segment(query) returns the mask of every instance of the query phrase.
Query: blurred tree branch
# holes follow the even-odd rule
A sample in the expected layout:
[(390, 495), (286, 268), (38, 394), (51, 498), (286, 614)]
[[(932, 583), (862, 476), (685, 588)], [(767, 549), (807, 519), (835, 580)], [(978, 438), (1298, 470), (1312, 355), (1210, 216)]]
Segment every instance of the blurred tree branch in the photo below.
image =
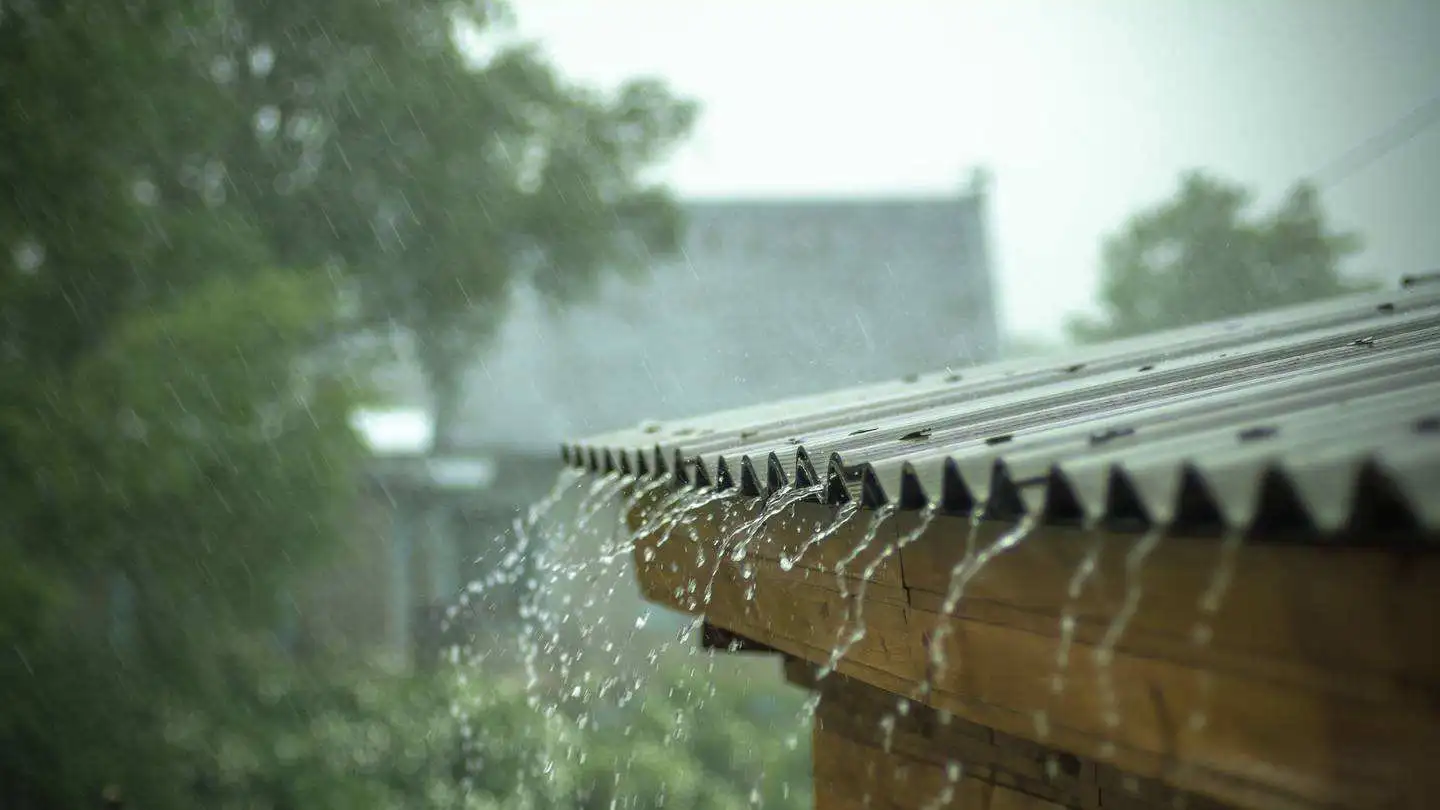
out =
[(1277, 210), (1261, 216), (1247, 215), (1253, 199), (1245, 189), (1194, 171), (1183, 178), (1175, 198), (1137, 215), (1102, 245), (1100, 317), (1073, 316), (1066, 326), (1074, 340), (1092, 342), (1215, 320), (1365, 289), (1371, 285), (1343, 277), (1339, 265), (1361, 247), (1357, 235), (1333, 231), (1327, 223), (1315, 190), (1304, 182), (1294, 187)]

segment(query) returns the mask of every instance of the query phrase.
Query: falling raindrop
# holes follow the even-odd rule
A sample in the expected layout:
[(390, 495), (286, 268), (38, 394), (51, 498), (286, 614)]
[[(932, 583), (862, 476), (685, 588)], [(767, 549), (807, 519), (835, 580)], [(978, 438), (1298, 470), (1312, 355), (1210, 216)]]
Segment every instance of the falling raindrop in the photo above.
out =
[[(1091, 542), (1069, 581), (1059, 623), (1060, 637), (1056, 650), (1056, 666), (1051, 678), (1050, 693), (1046, 707), (1035, 714), (1034, 721), (1037, 737), (1042, 740), (1048, 739), (1050, 731), (1049, 710), (1054, 700), (1065, 692), (1071, 655), (1077, 627), (1080, 598), (1086, 586), (1094, 576), (1105, 544), (1104, 535), (1097, 535)], [(1095, 527), (1092, 521), (1085, 526), (1087, 533), (1093, 532)]]
[(256, 134), (264, 139), (272, 138), (279, 132), (281, 121), (281, 114), (279, 108), (273, 105), (265, 105), (255, 112), (253, 124)]
[(12, 250), (12, 260), (17, 270), (27, 275), (34, 275), (45, 261), (46, 251), (43, 245), (32, 239), (22, 239)]
[(153, 207), (159, 203), (159, 189), (154, 182), (146, 178), (142, 178), (134, 181), (131, 185), (131, 196), (138, 203), (147, 207)]
[(219, 84), (228, 84), (236, 78), (237, 68), (235, 60), (227, 56), (221, 56), (215, 58), (211, 63), (209, 72), (212, 79)]
[[(1201, 595), (1197, 606), (1200, 615), (1191, 631), (1191, 643), (1201, 652), (1212, 643), (1214, 623), (1233, 579), (1237, 558), (1244, 541), (1244, 531), (1233, 527), (1225, 533), (1221, 540), (1216, 564), (1206, 589)], [(1203, 730), (1208, 724), (1208, 713), (1211, 693), (1213, 689), (1213, 676), (1208, 669), (1202, 668), (1197, 671), (1198, 693), (1195, 705), (1186, 721), (1189, 730), (1197, 732)]]
[(1156, 525), (1135, 540), (1125, 559), (1126, 596), (1119, 611), (1114, 615), (1092, 656), (1096, 667), (1097, 688), (1101, 704), (1101, 718), (1110, 736), (1103, 745), (1104, 752), (1114, 752), (1114, 735), (1120, 725), (1121, 719), (1114, 681), (1114, 662), (1116, 646), (1136, 613), (1143, 595), (1142, 573), (1145, 562), (1164, 537), (1165, 527)]
[(950, 583), (939, 613), (940, 619), (929, 641), (930, 672), (921, 687), (921, 693), (927, 693), (942, 683), (947, 664), (944, 644), (953, 630), (953, 615), (963, 598), (969, 584), (993, 559), (1013, 549), (1026, 539), (1039, 522), (1036, 513), (1025, 513), (1015, 526), (982, 551), (977, 551), (975, 547), (985, 507), (978, 503), (971, 514), (971, 525), (964, 555), (952, 569)]
[(251, 49), (248, 60), (249, 67), (251, 74), (259, 78), (263, 78), (269, 75), (275, 63), (275, 54), (273, 49), (267, 45), (262, 44)]

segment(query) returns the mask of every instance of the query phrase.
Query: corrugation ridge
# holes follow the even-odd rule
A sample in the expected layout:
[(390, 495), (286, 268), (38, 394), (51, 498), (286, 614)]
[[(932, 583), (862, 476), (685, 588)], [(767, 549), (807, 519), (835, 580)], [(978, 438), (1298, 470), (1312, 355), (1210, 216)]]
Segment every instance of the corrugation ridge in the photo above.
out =
[(724, 457), (717, 458), (716, 467), (715, 489), (718, 491), (727, 491), (736, 488), (736, 482), (729, 471), (729, 467)]
[(815, 469), (805, 448), (802, 446), (797, 448), (794, 472), (794, 480), (797, 487), (809, 487), (820, 483), (820, 477)]
[(764, 480), (756, 469), (750, 455), (742, 456), (741, 493), (748, 497), (759, 497), (765, 494)]
[(838, 454), (832, 454), (827, 464), (826, 483), (826, 489), (824, 495), (825, 502), (829, 504), (839, 504), (851, 500), (856, 494), (851, 492), (848, 473), (842, 460)]
[(789, 484), (789, 479), (784, 466), (777, 453), (771, 452), (767, 456), (766, 477), (767, 494), (771, 494), (786, 488)]
[[(895, 442), (946, 444), (963, 437), (956, 433), (979, 431), (976, 421), (986, 417), (995, 423), (992, 435), (1008, 435), (1037, 426), (1049, 429), (1055, 427), (1054, 409), (1065, 408), (1070, 419), (1083, 421), (1097, 412), (1114, 413), (1116, 402), (1140, 412), (1180, 403), (1194, 403), (1201, 398), (1225, 392), (1238, 397), (1248, 397), (1257, 379), (1280, 394), (1288, 383), (1301, 390), (1313, 389), (1320, 374), (1354, 374), (1357, 365), (1352, 361), (1356, 347), (1339, 341), (1358, 333), (1346, 333), (1314, 353), (1279, 353), (1263, 363), (1225, 364), (1202, 376), (1196, 368), (1182, 367), (1175, 375), (1151, 377), (1149, 384), (1134, 386), (1099, 384), (1082, 387), (1051, 387), (1024, 399), (996, 398), (971, 400), (963, 408), (935, 409), (909, 414), (905, 420), (879, 430), (854, 431), (843, 428), (822, 434), (805, 446), (813, 455), (843, 448), (848, 458), (878, 461), (896, 450)], [(1381, 357), (1379, 367), (1388, 362), (1428, 362), (1436, 354), (1439, 325), (1426, 327), (1421, 334), (1394, 334), (1395, 341), (1374, 351)], [(753, 444), (750, 449), (773, 448), (773, 443)], [(1440, 366), (1440, 357), (1432, 365)]]
[(860, 476), (860, 494), (862, 508), (878, 509), (890, 503), (891, 499), (877, 478), (871, 465), (865, 464), (859, 466)]
[(1241, 419), (1264, 421), (1303, 409), (1335, 406), (1336, 402), (1380, 393), (1393, 400), (1395, 387), (1404, 384), (1419, 390), (1440, 382), (1440, 352), (1431, 350), (1424, 354), (1397, 358), (1405, 362), (1338, 369), (1335, 381), (1314, 370), (1293, 374), (1294, 388), (1281, 385), (1266, 398), (1257, 401), (1252, 388), (1241, 386), (1199, 394), (1189, 393), (1156, 403), (1134, 402), (1124, 405), (1105, 400), (1057, 422), (1053, 417), (1036, 431), (1036, 420), (1020, 407), (1021, 417), (1002, 417), (986, 422), (972, 421), (937, 437), (933, 431), (923, 442), (896, 441), (887, 446), (858, 447), (847, 450), (847, 458), (879, 463), (893, 459), (912, 457), (930, 450), (955, 453), (977, 443), (989, 442), (1010, 452), (1052, 453), (1049, 448), (1080, 442), (1076, 450), (1102, 451), (1107, 447), (1134, 447), (1158, 436), (1185, 435), (1211, 424), (1223, 427)]
[[(942, 402), (953, 396), (972, 396), (978, 383), (988, 380), (996, 384), (1026, 388), (1028, 378), (1039, 377), (1041, 382), (1064, 379), (1062, 372), (1078, 365), (1091, 374), (1098, 363), (1113, 371), (1144, 360), (1167, 366), (1183, 359), (1236, 346), (1252, 345), (1317, 330), (1358, 328), (1361, 321), (1371, 320), (1379, 327), (1421, 309), (1436, 298), (1412, 293), (1373, 293), (1341, 305), (1331, 304), (1299, 310), (1307, 316), (1291, 319), (1265, 314), (1235, 321), (1240, 329), (1227, 324), (1208, 325), (1081, 350), (1064, 363), (1052, 359), (1016, 361), (976, 367), (960, 385), (937, 381), (927, 385), (884, 383), (850, 390), (843, 399), (832, 394), (803, 397), (759, 407), (736, 409), (706, 417), (704, 421), (722, 426), (698, 448), (708, 453), (737, 440), (737, 429), (743, 425), (750, 432), (797, 432), (806, 427), (794, 418), (798, 412), (810, 420), (829, 418), (855, 420), (869, 406), (904, 410), (915, 406), (914, 398), (939, 394)], [(1377, 304), (1401, 302), (1384, 318), (1377, 316)], [(727, 429), (725, 422), (749, 414), (750, 418)], [(1323, 319), (1319, 315), (1337, 312), (1351, 317)], [(782, 436), (764, 436), (765, 444), (778, 444)], [(761, 417), (773, 411), (773, 420)], [(629, 438), (624, 431), (613, 435)], [(685, 420), (684, 425), (700, 420)]]
[[(910, 439), (917, 444), (943, 445), (987, 432), (993, 436), (1012, 435), (1033, 428), (1055, 429), (1055, 411), (1063, 408), (1071, 421), (1087, 422), (1097, 413), (1113, 414), (1118, 403), (1140, 413), (1177, 403), (1191, 406), (1202, 397), (1227, 392), (1237, 397), (1250, 397), (1255, 379), (1261, 379), (1282, 393), (1284, 380), (1294, 381), (1302, 390), (1314, 388), (1316, 375), (1329, 371), (1354, 374), (1356, 365), (1338, 357), (1322, 365), (1300, 364), (1287, 369), (1285, 363), (1226, 368), (1215, 374), (1197, 377), (1191, 369), (1168, 382), (1140, 387), (1095, 386), (1060, 389), (1056, 395), (1042, 398), (981, 400), (970, 402), (965, 409), (914, 413), (901, 425), (881, 431), (865, 433), (851, 442), (823, 436), (834, 443), (808, 447), (813, 452), (841, 446), (851, 458), (881, 459), (884, 452)], [(1386, 350), (1385, 355), (1409, 359), (1419, 352), (1422, 361), (1437, 353), (1435, 337), (1440, 337), (1440, 326), (1432, 331), (1430, 345)], [(1162, 388), (1169, 393), (1158, 397), (1155, 392)]]
[[(1278, 418), (1279, 430), (1287, 436), (1287, 449), (1318, 447), (1340, 457), (1330, 463), (1356, 464), (1361, 449), (1373, 441), (1374, 430), (1432, 410), (1440, 385), (1429, 384), (1368, 404), (1359, 396), (1354, 404), (1363, 412), (1357, 417), (1342, 413), (1343, 409), (1325, 403)], [(1343, 520), (1331, 519), (1320, 525), (1299, 527), (1293, 518), (1295, 498), (1285, 494), (1297, 486), (1288, 472), (1296, 462), (1277, 464), (1255, 456), (1238, 446), (1201, 458), (1206, 467), (1223, 469), (1238, 464), (1257, 470), (1257, 484), (1246, 494), (1253, 504), (1229, 504), (1230, 523), (1270, 525), (1285, 522), (1293, 528), (1329, 532), (1339, 525), (1353, 522), (1348, 513)], [(1159, 515), (1138, 492), (1124, 457), (1137, 454), (1137, 447), (1100, 455), (1115, 457), (1102, 513), (1113, 521), (1143, 524), (1158, 522), (1186, 524), (1185, 508), (1177, 504), (1174, 515)], [(984, 488), (989, 502), (987, 513), (992, 519), (1014, 519), (1021, 511), (1067, 512), (1060, 507), (1027, 505), (1018, 493), (1037, 484), (1032, 475), (1020, 487), (1010, 477), (1005, 456), (986, 453), (981, 456), (992, 466), (990, 480)], [(853, 473), (844, 473), (848, 498), (858, 496), (868, 508), (892, 501), (916, 509), (914, 495), (904, 496), (899, 478), (879, 473), (874, 465), (862, 462), (852, 467), (861, 471), (860, 486), (855, 486)], [(1150, 455), (1180, 458), (1185, 444), (1215, 445), (1205, 438), (1238, 437), (1247, 430), (1232, 413), (1222, 423), (1199, 431), (1189, 429), (1166, 437), (1160, 445), (1182, 445), (1171, 449), (1151, 449)], [(952, 510), (956, 502), (973, 503), (973, 491), (980, 489), (975, 472), (963, 473), (951, 453), (952, 476), (960, 478), (964, 493), (948, 497)], [(788, 485), (777, 454), (768, 456), (766, 490), (771, 491)], [(1062, 459), (1054, 465), (1054, 473), (1068, 484), (1065, 500), (1088, 512), (1065, 470), (1070, 459)], [(704, 466), (689, 466), (702, 471), (694, 482), (698, 486), (710, 486), (709, 477), (703, 474)], [(1350, 440), (1336, 438), (1336, 425), (1351, 427)], [(1189, 474), (1204, 481), (1206, 472), (1191, 465)], [(1284, 512), (1292, 518), (1280, 522), (1275, 516)], [(1212, 418), (1212, 412), (1201, 411), (1197, 417)], [(1068, 519), (1075, 519), (1075, 508), (1069, 508)], [(1162, 459), (1151, 462), (1161, 467), (1167, 462)], [(840, 470), (851, 469), (841, 462)]]
[[(753, 496), (824, 481), (828, 503), (857, 498), (867, 509), (890, 503), (913, 510), (934, 502), (948, 512), (968, 512), (981, 499), (991, 520), (1013, 520), (1026, 511), (1059, 522), (1105, 520), (1117, 525), (1229, 526), (1269, 534), (1337, 535), (1389, 523), (1434, 531), (1440, 521), (1429, 484), (1440, 484), (1440, 458), (1430, 433), (1440, 430), (1440, 293), (1411, 293), (1378, 293), (1334, 303), (1077, 352), (1069, 365), (1049, 360), (966, 369), (962, 382), (946, 383), (947, 374), (931, 375), (908, 389), (892, 383), (804, 399), (818, 410), (772, 407), (729, 412), (772, 417), (771, 421), (739, 429), (714, 430), (714, 418), (686, 420), (694, 435), (679, 443), (658, 435), (653, 469), (660, 474), (667, 462), (677, 485), (738, 489)], [(644, 475), (646, 451), (624, 442), (638, 435), (633, 431), (561, 446), (562, 462), (599, 472)], [(1124, 373), (1142, 350), (1157, 362)], [(828, 457), (823, 474), (812, 460)], [(1396, 517), (1378, 515), (1377, 503)]]
[(1052, 465), (1047, 472), (1043, 510), (1043, 514), (1047, 523), (1063, 525), (1083, 525), (1086, 521), (1086, 512), (1071, 482), (1058, 465)]

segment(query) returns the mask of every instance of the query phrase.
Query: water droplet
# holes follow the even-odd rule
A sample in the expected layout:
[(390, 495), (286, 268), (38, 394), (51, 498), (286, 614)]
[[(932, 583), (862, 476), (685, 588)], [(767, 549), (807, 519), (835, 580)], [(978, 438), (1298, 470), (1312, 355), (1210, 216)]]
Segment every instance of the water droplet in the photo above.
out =
[(281, 114), (279, 108), (272, 105), (266, 105), (257, 110), (253, 119), (253, 126), (256, 134), (263, 138), (271, 138), (279, 131), (281, 120)]
[(271, 72), (275, 61), (275, 54), (272, 48), (263, 44), (252, 49), (248, 59), (250, 71), (254, 76), (263, 78)]
[(236, 78), (237, 68), (234, 60), (224, 55), (213, 60), (210, 66), (210, 76), (217, 84), (228, 84)]
[(144, 206), (152, 207), (159, 203), (159, 190), (156, 184), (149, 179), (141, 178), (131, 183), (131, 196), (138, 203)]
[(32, 239), (23, 239), (12, 249), (12, 259), (16, 268), (22, 273), (29, 275), (35, 274), (46, 259), (46, 252), (44, 246)]

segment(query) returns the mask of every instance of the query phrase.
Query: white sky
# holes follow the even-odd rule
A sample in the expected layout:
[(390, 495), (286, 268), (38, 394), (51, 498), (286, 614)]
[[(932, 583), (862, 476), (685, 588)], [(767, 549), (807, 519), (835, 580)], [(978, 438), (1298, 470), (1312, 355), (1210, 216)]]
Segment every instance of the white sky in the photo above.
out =
[[(521, 26), (576, 80), (607, 86), (634, 75), (660, 76), (704, 106), (697, 133), (663, 174), (682, 194), (694, 196), (947, 192), (959, 187), (973, 164), (993, 170), (991, 236), (1003, 321), (1012, 332), (1056, 336), (1064, 314), (1091, 305), (1100, 239), (1138, 209), (1170, 196), (1183, 169), (1206, 168), (1253, 187), (1270, 203), (1296, 178), (1316, 170), (1440, 92), (1440, 2), (1431, 0), (928, 0), (514, 0)], [(1440, 268), (1440, 126), (1436, 126), (1325, 193), (1337, 222), (1363, 231), (1369, 247), (1353, 268), (1392, 276)]]

